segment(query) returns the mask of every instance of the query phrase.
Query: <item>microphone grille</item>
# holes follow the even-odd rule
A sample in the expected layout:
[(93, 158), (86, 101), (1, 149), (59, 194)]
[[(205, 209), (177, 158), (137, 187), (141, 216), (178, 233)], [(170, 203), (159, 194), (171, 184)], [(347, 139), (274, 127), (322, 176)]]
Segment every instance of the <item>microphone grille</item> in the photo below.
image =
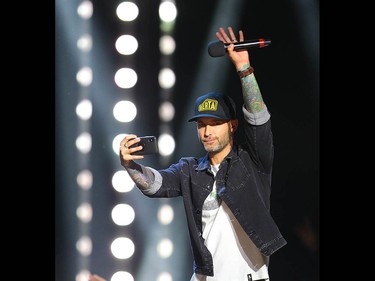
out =
[(217, 57), (224, 56), (226, 51), (224, 44), (224, 43), (218, 40), (216, 41), (210, 42), (208, 45), (208, 52), (211, 57)]

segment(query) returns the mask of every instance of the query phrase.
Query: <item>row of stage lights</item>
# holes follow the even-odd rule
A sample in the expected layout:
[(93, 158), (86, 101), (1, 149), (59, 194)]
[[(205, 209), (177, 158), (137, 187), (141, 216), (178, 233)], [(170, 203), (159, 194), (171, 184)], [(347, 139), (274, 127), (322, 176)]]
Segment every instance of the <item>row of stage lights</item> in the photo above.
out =
[[(80, 222), (80, 236), (77, 241), (76, 246), (80, 258), (76, 277), (76, 281), (87, 281), (90, 273), (90, 257), (93, 247), (90, 235), (90, 223), (93, 217), (93, 211), (90, 202), (90, 191), (93, 184), (93, 176), (91, 172), (89, 163), (91, 147), (90, 121), (93, 107), (90, 98), (90, 86), (92, 82), (93, 72), (90, 66), (90, 52), (92, 48), (92, 37), (90, 33), (90, 22), (94, 9), (92, 2), (88, 0), (84, 0), (78, 6), (77, 13), (84, 22), (84, 29), (81, 36), (77, 41), (77, 45), (83, 64), (77, 73), (76, 78), (80, 87), (79, 100), (76, 110), (80, 125), (80, 131), (76, 140), (76, 145), (79, 155), (80, 170), (77, 176), (77, 184), (80, 189), (80, 204), (77, 208), (76, 214)], [(161, 60), (158, 78), (160, 89), (160, 98), (161, 102), (159, 108), (160, 133), (158, 137), (159, 157), (168, 159), (173, 153), (175, 148), (175, 143), (171, 128), (167, 125), (174, 119), (174, 106), (170, 99), (173, 93), (176, 77), (172, 67), (172, 58), (176, 45), (173, 36), (174, 25), (177, 15), (177, 8), (174, 2), (169, 0), (160, 2), (159, 9), (161, 36), (159, 44)], [(126, 236), (119, 236), (110, 243), (110, 249), (114, 258), (120, 260), (126, 260), (131, 258), (136, 250), (134, 242)], [(113, 117), (119, 122), (131, 124), (137, 114), (137, 105), (130, 99), (123, 99), (116, 103), (113, 109)], [(134, 69), (126, 66), (117, 70), (114, 76), (114, 82), (123, 91), (124, 95), (137, 84), (138, 76), (135, 65)], [(114, 206), (111, 212), (112, 221), (120, 227), (127, 226), (135, 222), (136, 216), (133, 206), (122, 203)], [(138, 48), (138, 41), (135, 34), (123, 34), (116, 39), (115, 47), (118, 53), (126, 59), (135, 54)], [(124, 1), (117, 6), (116, 15), (121, 22), (126, 25), (137, 20), (140, 11), (136, 3), (129, 1)], [(117, 193), (127, 193), (134, 189), (134, 183), (125, 170), (119, 170), (112, 176), (112, 186)], [(158, 220), (161, 227), (170, 224), (174, 216), (173, 207), (166, 203), (162, 203), (158, 211)], [(165, 259), (171, 256), (173, 252), (173, 241), (166, 237), (160, 240), (155, 247), (160, 259)], [(121, 270), (113, 273), (109, 281), (134, 281), (133, 272)], [(173, 281), (171, 272), (161, 270), (159, 274), (155, 277), (155, 281)], [(113, 138), (112, 147), (115, 154), (119, 154), (119, 144), (125, 135), (119, 134)]]

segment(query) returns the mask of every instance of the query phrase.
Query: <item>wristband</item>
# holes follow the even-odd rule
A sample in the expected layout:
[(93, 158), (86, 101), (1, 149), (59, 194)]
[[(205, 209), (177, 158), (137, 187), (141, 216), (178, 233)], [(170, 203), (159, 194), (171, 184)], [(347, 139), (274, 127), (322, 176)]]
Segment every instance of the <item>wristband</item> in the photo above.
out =
[(238, 74), (240, 78), (243, 78), (249, 75), (254, 72), (254, 68), (250, 66), (246, 69), (241, 71), (237, 71)]

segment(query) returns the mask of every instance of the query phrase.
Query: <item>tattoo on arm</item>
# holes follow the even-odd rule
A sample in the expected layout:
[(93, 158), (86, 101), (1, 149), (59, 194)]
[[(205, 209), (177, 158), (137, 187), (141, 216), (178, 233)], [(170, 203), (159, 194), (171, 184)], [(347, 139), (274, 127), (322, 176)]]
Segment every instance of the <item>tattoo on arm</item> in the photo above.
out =
[(153, 182), (153, 178), (152, 178), (146, 173), (144, 173), (142, 167), (134, 162), (133, 162), (131, 166), (127, 167), (126, 168), (127, 171), (129, 175), (138, 187), (144, 190), (151, 188), (151, 186)]
[(253, 73), (243, 78), (239, 78), (241, 79), (243, 95), (244, 103), (248, 111), (252, 113), (256, 113), (259, 112), (264, 108), (264, 104), (262, 96), (257, 82), (255, 77)]

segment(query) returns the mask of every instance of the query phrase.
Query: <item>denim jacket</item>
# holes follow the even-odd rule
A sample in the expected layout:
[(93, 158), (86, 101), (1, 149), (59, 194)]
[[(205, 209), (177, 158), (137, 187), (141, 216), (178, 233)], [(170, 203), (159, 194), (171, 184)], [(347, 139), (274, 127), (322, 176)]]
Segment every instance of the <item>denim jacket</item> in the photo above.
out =
[[(216, 184), (219, 196), (229, 207), (247, 234), (263, 255), (269, 256), (286, 244), (286, 240), (284, 239), (270, 213), (270, 202), (272, 167), (274, 154), (271, 127), (271, 121), (269, 117), (260, 124), (254, 125), (255, 121), (248, 118), (249, 113), (243, 109), (246, 121), (244, 129), (246, 141), (240, 145), (234, 145), (231, 151), (222, 162), (216, 177)], [(208, 154), (198, 159), (193, 157), (182, 157), (177, 164), (173, 164), (166, 169), (156, 171), (155, 169), (149, 168), (155, 176), (155, 180), (153, 188), (149, 190), (140, 190), (148, 197), (168, 198), (182, 196), (186, 215), (192, 253), (194, 258), (194, 269), (196, 273), (213, 276), (213, 263), (212, 256), (205, 244), (202, 235), (202, 209), (204, 201), (212, 190), (214, 182), (214, 176), (211, 170)]]

